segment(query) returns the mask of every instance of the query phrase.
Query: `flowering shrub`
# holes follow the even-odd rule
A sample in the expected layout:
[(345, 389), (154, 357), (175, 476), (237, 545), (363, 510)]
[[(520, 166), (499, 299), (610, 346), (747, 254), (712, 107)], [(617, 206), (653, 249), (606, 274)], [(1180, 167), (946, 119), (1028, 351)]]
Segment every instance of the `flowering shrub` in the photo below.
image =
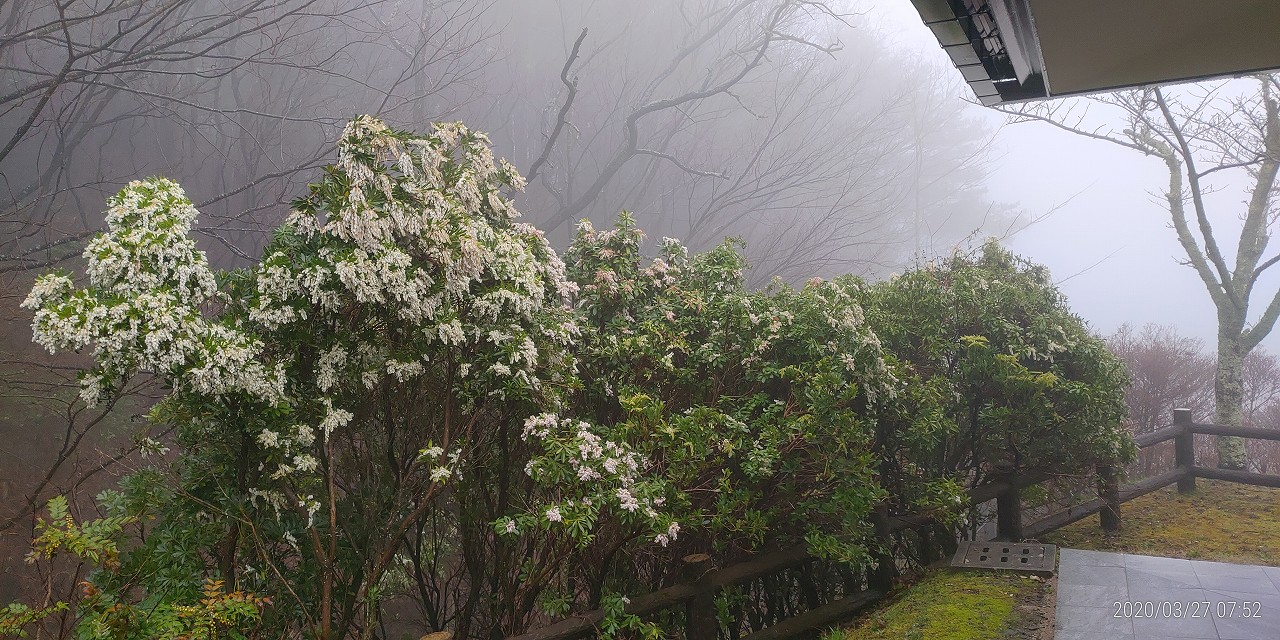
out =
[(646, 461), (627, 444), (604, 439), (586, 422), (561, 419), (549, 413), (527, 419), (521, 439), (534, 444), (534, 452), (542, 452), (526, 464), (525, 471), (543, 490), (548, 502), (538, 504), (536, 512), (503, 517), (494, 525), (499, 534), (515, 535), (522, 530), (564, 530), (581, 544), (589, 543), (602, 507), (609, 506), (625, 523), (637, 521), (657, 530), (652, 540), (664, 547), (679, 536), (679, 524), (661, 515), (656, 509), (663, 506), (662, 482), (641, 477), (642, 466), (647, 467)]
[(855, 282), (811, 282), (799, 290), (780, 284), (764, 292), (748, 292), (743, 285), (744, 260), (730, 243), (694, 257), (674, 239), (662, 240), (659, 257), (645, 262), (639, 253), (642, 235), (625, 213), (615, 228), (599, 232), (584, 222), (566, 256), (569, 275), (580, 288), (576, 301), (584, 317), (579, 369), (584, 389), (575, 402), (595, 423), (612, 425), (615, 433), (654, 462), (654, 475), (665, 479), (681, 528), (682, 552), (715, 551), (725, 559), (769, 546), (809, 540), (815, 549), (846, 561), (865, 561), (866, 513), (882, 496), (868, 450), (875, 408), (894, 399), (900, 387), (856, 301), (859, 292)]
[[(1117, 428), (1120, 368), (1067, 310), (1043, 274), (990, 247), (979, 261), (958, 260), (870, 287), (850, 277), (748, 292), (743, 283), (744, 260), (732, 242), (698, 255), (665, 238), (653, 260), (641, 257), (642, 235), (628, 214), (604, 232), (583, 221), (563, 263), (540, 231), (521, 223), (507, 193), (524, 185), (514, 168), (494, 158), (484, 135), (446, 122), (419, 136), (362, 115), (345, 127), (335, 164), (299, 199), (252, 269), (214, 272), (188, 234), (198, 214), (179, 186), (160, 177), (134, 182), (109, 201), (106, 231), (87, 245), (85, 287), (63, 272), (41, 277), (23, 304), (34, 312), (34, 339), (51, 351), (93, 348), (94, 364), (81, 378), (83, 401), (98, 403), (138, 374), (159, 377), (171, 391), (148, 415), (174, 436), (138, 435), (154, 464), (99, 497), (113, 519), (36, 541), (51, 546), (92, 542), (78, 550), (105, 566), (90, 577), (77, 614), (84, 637), (110, 637), (111, 629), (141, 629), (138, 610), (164, 612), (144, 635), (206, 637), (252, 632), (263, 637), (373, 636), (385, 601), (413, 598), (430, 626), (464, 638), (512, 635), (547, 617), (604, 607), (606, 629), (660, 637), (661, 625), (626, 613), (626, 597), (677, 580), (678, 557), (706, 551), (725, 564), (760, 550), (803, 542), (833, 563), (858, 566), (869, 560), (870, 513), (879, 503), (949, 518), (960, 510), (960, 489), (993, 471), (1029, 467), (1068, 469), (1132, 450)], [(0, 610), (0, 630), (19, 630), (66, 609), (53, 603)], [(113, 540), (132, 522), (148, 522), (145, 539), (118, 548)]]
[(169, 377), (184, 391), (217, 396), (239, 392), (269, 403), (283, 399), (284, 374), (280, 368), (269, 369), (260, 360), (263, 344), (236, 327), (204, 319), (200, 306), (218, 297), (214, 273), (188, 233), (198, 214), (179, 186), (163, 177), (134, 182), (108, 201), (107, 231), (90, 241), (84, 252), (89, 286), (78, 291), (65, 271), (40, 277), (22, 306), (36, 311), (33, 324), (34, 340), (52, 352), (94, 345), (94, 367), (81, 376), (82, 397), (90, 406), (140, 369)]
[[(187, 234), (197, 213), (176, 183), (157, 178), (132, 183), (109, 202), (108, 229), (85, 250), (89, 283), (77, 291), (66, 273), (41, 278), (24, 304), (35, 311), (35, 339), (52, 350), (94, 346), (95, 366), (84, 378), (84, 398), (92, 402), (138, 372), (163, 377), (173, 392), (151, 412), (152, 422), (178, 425), (179, 456), (172, 471), (177, 490), (160, 499), (161, 524), (149, 539), (204, 541), (215, 557), (206, 560), (199, 548), (144, 545), (132, 554), (116, 586), (150, 566), (187, 594), (197, 594), (209, 575), (272, 598), (264, 623), (332, 638), (372, 626), (386, 585), (402, 572), (406, 537), (433, 521), (451, 530), (489, 530), (496, 515), (512, 511), (514, 496), (504, 495), (480, 514), (472, 508), (495, 498), (490, 478), (493, 450), (513, 443), (526, 419), (560, 407), (560, 389), (570, 384), (576, 320), (563, 301), (575, 289), (541, 232), (520, 222), (503, 189), (520, 189), (523, 180), (508, 163), (494, 160), (485, 137), (458, 124), (440, 124), (425, 137), (392, 130), (373, 117), (350, 122), (339, 143), (338, 162), (299, 200), (254, 269), (215, 274)], [(613, 507), (623, 519), (637, 515), (630, 500), (646, 500), (635, 455), (604, 448), (592, 468), (608, 475)], [(565, 489), (551, 503), (530, 494), (524, 505), (543, 510), (542, 525), (564, 525), (567, 537), (590, 535), (580, 510), (591, 492)], [(431, 543), (439, 553), (467, 553), (447, 531)], [(573, 425), (571, 438), (584, 442), (596, 438), (588, 425)], [(673, 523), (655, 520), (654, 533), (676, 534)], [(504, 567), (510, 582), (518, 582), (519, 568)], [(448, 616), (484, 617), (468, 609)]]

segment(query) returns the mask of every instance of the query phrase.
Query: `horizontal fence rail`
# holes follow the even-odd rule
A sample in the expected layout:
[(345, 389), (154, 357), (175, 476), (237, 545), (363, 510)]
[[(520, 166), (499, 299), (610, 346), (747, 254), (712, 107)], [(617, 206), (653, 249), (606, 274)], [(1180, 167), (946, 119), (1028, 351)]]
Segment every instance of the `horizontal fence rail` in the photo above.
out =
[[(1280, 441), (1280, 430), (1254, 427), (1220, 425), (1194, 422), (1188, 409), (1175, 409), (1173, 425), (1135, 436), (1138, 447), (1144, 449), (1174, 439), (1175, 453), (1175, 468), (1171, 470), (1122, 487), (1112, 486), (1096, 499), (1072, 506), (1047, 516), (1019, 531), (1000, 531), (998, 538), (1034, 538), (1097, 513), (1103, 513), (1102, 523), (1103, 529), (1115, 531), (1120, 528), (1120, 504), (1176, 483), (1181, 494), (1195, 490), (1195, 478), (1213, 479), (1258, 486), (1280, 488), (1280, 475), (1259, 474), (1245, 471), (1210, 468), (1196, 465), (1194, 458), (1194, 435), (1229, 436), (1276, 441)], [(1098, 474), (1104, 485), (1115, 476), (1109, 470), (1099, 467)]]
[[(799, 545), (794, 547), (769, 554), (722, 569), (709, 571), (693, 583), (676, 585), (633, 598), (626, 608), (627, 613), (644, 616), (693, 600), (701, 595), (713, 593), (717, 590), (778, 572), (813, 560), (805, 545)], [(553, 624), (509, 639), (514, 640), (568, 640), (590, 634), (604, 618), (605, 614), (601, 609), (574, 616)], [(685, 561), (694, 564), (688, 557)]]
[[(1116, 469), (1100, 464), (1096, 471), (1099, 479), (1099, 497), (1052, 513), (1024, 527), (1022, 523), (1021, 490), (1056, 477), (1046, 472), (1025, 472), (981, 485), (967, 491), (973, 505), (997, 501), (997, 540), (1018, 540), (1035, 538), (1098, 513), (1103, 530), (1114, 531), (1121, 527), (1121, 504), (1176, 483), (1181, 494), (1195, 490), (1196, 477), (1259, 486), (1280, 488), (1280, 476), (1202, 467), (1194, 464), (1194, 435), (1232, 436), (1280, 441), (1280, 430), (1219, 425), (1193, 422), (1189, 410), (1175, 409), (1173, 425), (1135, 436), (1134, 441), (1143, 449), (1174, 440), (1175, 468), (1121, 487)], [(684, 558), (687, 582), (631, 598), (624, 611), (642, 617), (683, 605), (690, 637), (715, 637), (717, 625), (713, 598), (718, 591), (804, 565), (816, 559), (803, 544), (762, 554), (752, 559), (719, 570), (711, 565), (709, 556), (699, 554)], [(850, 594), (742, 637), (742, 640), (778, 640), (795, 637), (849, 618), (884, 597), (898, 571), (893, 558), (878, 558), (879, 569), (867, 575), (868, 589)], [(592, 636), (606, 615), (603, 609), (581, 613), (506, 640), (571, 640)], [(911, 514), (889, 517), (882, 510), (872, 516), (877, 536), (883, 539), (904, 530), (930, 525), (935, 521), (927, 514)]]

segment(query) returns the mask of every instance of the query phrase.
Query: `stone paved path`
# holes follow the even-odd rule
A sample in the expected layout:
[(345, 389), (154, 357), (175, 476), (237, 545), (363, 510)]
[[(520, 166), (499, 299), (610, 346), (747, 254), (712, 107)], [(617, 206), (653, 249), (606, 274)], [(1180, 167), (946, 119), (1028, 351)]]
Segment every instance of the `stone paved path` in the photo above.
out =
[(1280, 568), (1069, 549), (1060, 550), (1056, 613), (1055, 640), (1280, 640)]

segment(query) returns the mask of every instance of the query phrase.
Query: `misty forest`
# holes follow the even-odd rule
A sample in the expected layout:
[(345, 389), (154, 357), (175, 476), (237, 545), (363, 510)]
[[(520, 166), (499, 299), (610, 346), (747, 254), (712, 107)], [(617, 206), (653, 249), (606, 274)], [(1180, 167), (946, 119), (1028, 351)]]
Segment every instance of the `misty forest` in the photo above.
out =
[[(1133, 90), (1064, 102), (982, 107), (950, 66), (917, 55), (877, 20), (877, 3), (801, 0), (478, 0), (0, 0), (0, 519), (0, 638), (302, 638), (332, 639), (773, 638), (809, 615), (807, 631), (832, 627), (972, 539), (1030, 539), (1085, 516), (1060, 509), (1091, 499), (1104, 528), (1118, 528), (1120, 487), (1182, 484), (1193, 472), (1226, 481), (1280, 475), (1280, 441), (1238, 437), (1280, 426), (1280, 356), (1265, 345), (1280, 310), (1268, 252), (1280, 155), (1280, 77), (1268, 76)], [(997, 133), (1037, 125), (1127, 151), (1165, 172), (1152, 191), (1181, 264), (1203, 284), (1183, 302), (1215, 312), (1215, 342), (1182, 331), (1176, 315), (1101, 331), (1063, 295), (1058, 274), (1010, 243), (1052, 213), (1005, 200), (991, 190)], [(1171, 422), (1176, 407), (1207, 423), (1199, 436)]]

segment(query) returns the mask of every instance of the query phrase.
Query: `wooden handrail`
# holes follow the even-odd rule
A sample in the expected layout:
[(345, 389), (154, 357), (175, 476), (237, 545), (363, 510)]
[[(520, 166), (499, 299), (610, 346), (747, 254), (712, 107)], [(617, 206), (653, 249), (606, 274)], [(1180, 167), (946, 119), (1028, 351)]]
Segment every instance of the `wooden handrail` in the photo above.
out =
[(1187, 426), (1190, 432), (1197, 434), (1223, 436), (1233, 436), (1247, 438), (1280, 441), (1280, 429), (1273, 429), (1254, 427), (1220, 425), (1208, 423), (1193, 423)]
[(1183, 427), (1180, 425), (1172, 425), (1153, 431), (1137, 435), (1133, 438), (1139, 448), (1146, 448), (1174, 438), (1183, 432)]
[(743, 637), (742, 640), (781, 640), (796, 637), (802, 633), (833, 624), (850, 617), (857, 612), (878, 601), (884, 596), (883, 592), (872, 590), (862, 592), (837, 600)]
[(1242, 484), (1275, 488), (1280, 488), (1280, 475), (1261, 474), (1237, 470), (1219, 469), (1196, 466), (1190, 470), (1197, 477), (1227, 481)]
[[(1101, 511), (1106, 505), (1106, 501), (1101, 497), (1078, 505), (1073, 505), (1041, 519), (1025, 528), (1025, 535), (1029, 538), (1037, 538), (1046, 533), (1068, 525)], [(1188, 473), (1187, 469), (1177, 468), (1122, 487), (1119, 491), (1119, 502), (1125, 502), (1168, 486), (1176, 482)]]
[(1126, 502), (1153, 492), (1174, 483), (1189, 472), (1184, 469), (1173, 469), (1165, 472), (1122, 487), (1119, 496), (1121, 502)]

